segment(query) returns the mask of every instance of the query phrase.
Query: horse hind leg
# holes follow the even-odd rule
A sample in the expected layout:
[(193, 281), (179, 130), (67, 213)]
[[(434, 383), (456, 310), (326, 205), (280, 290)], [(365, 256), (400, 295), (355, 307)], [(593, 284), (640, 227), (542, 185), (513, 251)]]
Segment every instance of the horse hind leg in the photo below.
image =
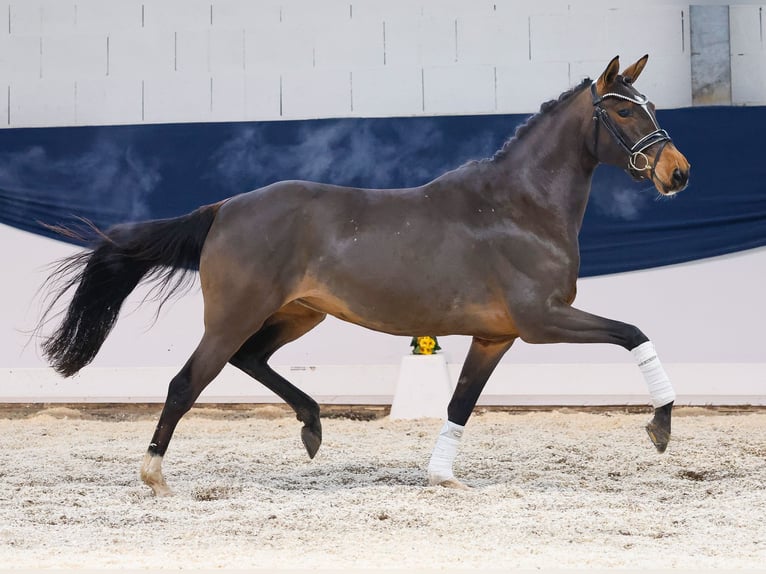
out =
[(295, 412), (298, 420), (304, 423), (301, 433), (302, 441), (310, 458), (314, 457), (321, 445), (322, 435), (319, 406), (313, 399), (274, 371), (267, 362), (274, 352), (284, 345), (298, 338), (316, 326), (325, 318), (325, 314), (309, 309), (298, 303), (290, 303), (268, 318), (260, 330), (248, 339), (229, 361), (233, 365), (257, 380), (285, 401)]
[[(211, 320), (206, 312), (206, 328), (201, 341), (183, 368), (170, 382), (167, 398), (151, 441), (142, 463), (140, 475), (143, 480), (157, 496), (173, 495), (164, 478), (161, 467), (163, 459), (177, 425), (181, 419), (192, 407), (204, 389), (220, 372), (226, 363), (251, 333), (259, 328), (261, 321), (243, 321), (240, 311), (239, 318), (235, 316), (221, 317), (217, 320)], [(231, 306), (235, 311), (244, 307)]]

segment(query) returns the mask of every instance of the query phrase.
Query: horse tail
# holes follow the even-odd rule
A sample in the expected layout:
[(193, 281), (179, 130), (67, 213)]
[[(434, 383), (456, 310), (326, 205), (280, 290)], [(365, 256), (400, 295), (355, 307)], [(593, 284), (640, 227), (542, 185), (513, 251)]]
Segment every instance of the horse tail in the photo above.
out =
[[(43, 287), (51, 288), (47, 306), (38, 325), (38, 331), (49, 321), (54, 307), (64, 294), (76, 286), (74, 294), (65, 312), (64, 319), (52, 335), (45, 338), (41, 346), (44, 355), (55, 371), (66, 377), (72, 376), (93, 360), (116, 322), (123, 302), (142, 280), (152, 280), (156, 282), (153, 292), (161, 307), (172, 296), (191, 283), (192, 274), (198, 270), (203, 246), (219, 207), (220, 203), (200, 208), (188, 214), (174, 218), (116, 225), (105, 232), (86, 222), (95, 236), (90, 249), (58, 261)], [(68, 228), (52, 226), (49, 228), (69, 238), (83, 239), (82, 235)]]

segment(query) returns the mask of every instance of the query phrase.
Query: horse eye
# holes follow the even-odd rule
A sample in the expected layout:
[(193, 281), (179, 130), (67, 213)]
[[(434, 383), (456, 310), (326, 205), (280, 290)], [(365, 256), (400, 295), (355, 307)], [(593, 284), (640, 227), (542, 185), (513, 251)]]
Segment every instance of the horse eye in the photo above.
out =
[(621, 109), (617, 112), (620, 117), (626, 118), (632, 115), (632, 111), (628, 108), (623, 108), (625, 109)]

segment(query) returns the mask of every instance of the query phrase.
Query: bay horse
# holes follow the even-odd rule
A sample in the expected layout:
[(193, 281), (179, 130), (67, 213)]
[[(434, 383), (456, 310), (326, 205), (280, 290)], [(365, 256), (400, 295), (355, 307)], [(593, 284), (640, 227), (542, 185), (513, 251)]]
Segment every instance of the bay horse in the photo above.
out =
[[(91, 362), (114, 325), (126, 296), (143, 280), (158, 280), (162, 303), (180, 287), (189, 272), (198, 271), (204, 302), (204, 334), (189, 359), (169, 384), (167, 398), (141, 467), (140, 476), (157, 496), (172, 494), (162, 474), (162, 461), (178, 422), (228, 362), (262, 383), (290, 405), (303, 425), (300, 436), (311, 459), (323, 441), (318, 403), (274, 371), (267, 362), (275, 351), (318, 325), (327, 314), (370, 329), (396, 335), (471, 335), (471, 345), (428, 465), (428, 484), (465, 488), (452, 472), (460, 437), (490, 374), (518, 337), (529, 343), (612, 343), (631, 351), (646, 381), (655, 412), (646, 429), (658, 452), (664, 452), (670, 438), (674, 390), (648, 337), (636, 326), (590, 314), (573, 307), (580, 260), (578, 238), (595, 169), (600, 162), (620, 166), (636, 179), (651, 181), (661, 195), (671, 196), (687, 187), (690, 165), (657, 122), (654, 106), (633, 87), (649, 59), (646, 55), (620, 73), (619, 58), (615, 57), (596, 81), (587, 80), (544, 105), (490, 158), (468, 163), (421, 186), (407, 189), (358, 189), (305, 181), (282, 181), (198, 209), (181, 217), (117, 225), (105, 232), (97, 231), (89, 249), (61, 261), (48, 278), (50, 301), (38, 327), (49, 322), (54, 304), (75, 288), (61, 323), (42, 343), (43, 353), (57, 373), (69, 377)], [(426, 297), (418, 287), (423, 281), (440, 286)], [(426, 253), (420, 248), (424, 237), (440, 249)]]

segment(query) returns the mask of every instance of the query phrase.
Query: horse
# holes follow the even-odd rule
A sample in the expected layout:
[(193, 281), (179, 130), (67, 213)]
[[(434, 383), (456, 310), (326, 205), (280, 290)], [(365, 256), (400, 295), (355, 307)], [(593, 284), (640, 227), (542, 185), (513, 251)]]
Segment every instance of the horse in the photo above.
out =
[[(44, 284), (50, 298), (37, 329), (51, 321), (54, 304), (74, 289), (59, 326), (42, 340), (41, 348), (50, 365), (64, 377), (72, 376), (92, 361), (117, 320), (124, 300), (140, 282), (155, 280), (161, 304), (179, 290), (188, 277), (198, 273), (204, 304), (204, 332), (192, 355), (170, 382), (166, 400), (140, 469), (141, 478), (157, 497), (173, 494), (162, 473), (162, 463), (177, 424), (228, 362), (269, 388), (292, 408), (302, 425), (300, 439), (312, 459), (323, 441), (318, 403), (272, 369), (267, 362), (275, 351), (320, 324), (327, 315), (391, 335), (470, 336), (472, 341), (427, 468), (427, 484), (467, 488), (452, 472), (461, 436), (487, 380), (517, 338), (530, 343), (611, 343), (630, 351), (644, 377), (655, 410), (645, 429), (660, 454), (668, 447), (675, 392), (650, 339), (636, 326), (573, 308), (580, 261), (578, 240), (595, 168), (602, 163), (622, 167), (633, 179), (650, 181), (661, 196), (672, 196), (688, 187), (690, 164), (657, 122), (654, 105), (633, 86), (649, 59), (647, 54), (620, 73), (619, 57), (613, 58), (595, 82), (588, 79), (541, 106), (492, 157), (466, 163), (421, 186), (402, 189), (360, 189), (306, 181), (282, 181), (205, 206), (179, 217), (121, 224), (104, 231), (93, 228), (88, 248), (59, 262)], [(440, 249), (426, 254), (418, 247), (425, 236)], [(426, 296), (416, 287), (424, 280), (440, 287)], [(77, 233), (70, 228), (58, 227), (59, 233)]]

